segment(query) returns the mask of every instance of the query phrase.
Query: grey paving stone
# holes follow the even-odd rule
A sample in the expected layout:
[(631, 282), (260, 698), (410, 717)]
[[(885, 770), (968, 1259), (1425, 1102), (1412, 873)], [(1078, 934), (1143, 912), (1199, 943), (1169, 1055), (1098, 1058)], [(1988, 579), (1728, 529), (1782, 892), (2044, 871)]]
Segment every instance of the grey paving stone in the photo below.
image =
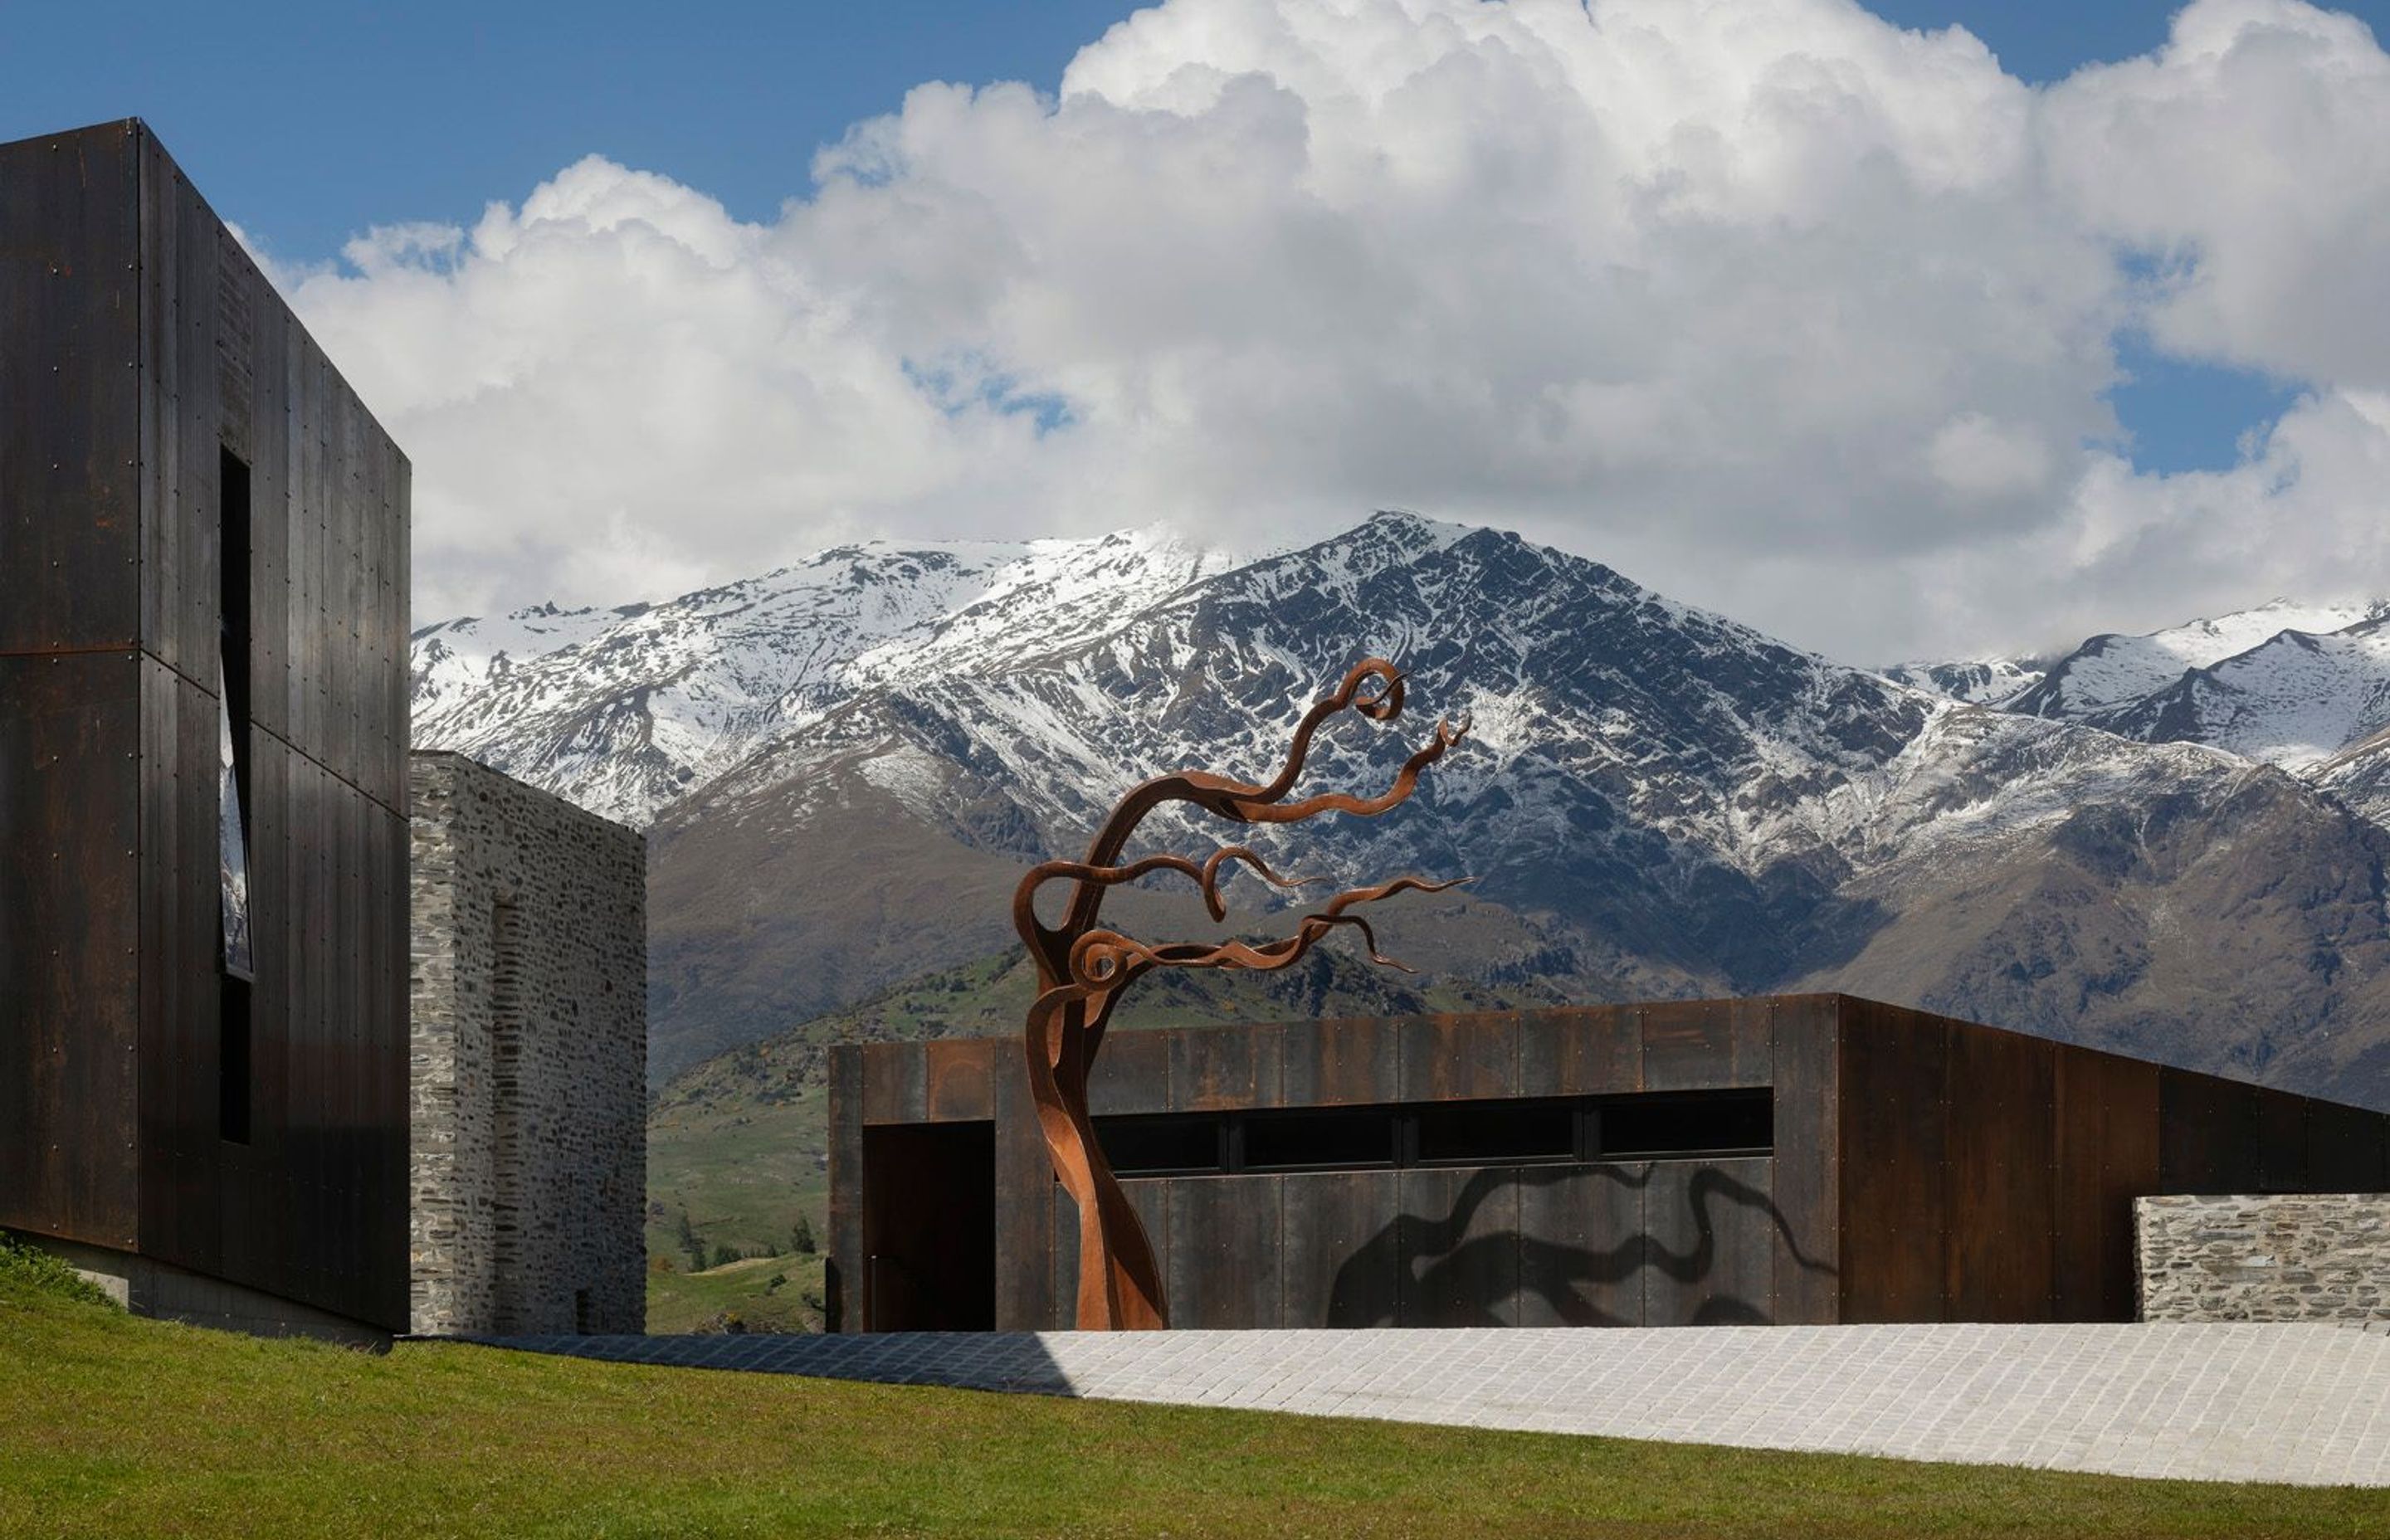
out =
[(500, 1347), (683, 1367), (1188, 1405), (1252, 1405), (1299, 1413), (2195, 1479), (2390, 1486), (2390, 1333), (2317, 1324), (1874, 1327), (882, 1335), (865, 1337), (535, 1338), (491, 1341)]

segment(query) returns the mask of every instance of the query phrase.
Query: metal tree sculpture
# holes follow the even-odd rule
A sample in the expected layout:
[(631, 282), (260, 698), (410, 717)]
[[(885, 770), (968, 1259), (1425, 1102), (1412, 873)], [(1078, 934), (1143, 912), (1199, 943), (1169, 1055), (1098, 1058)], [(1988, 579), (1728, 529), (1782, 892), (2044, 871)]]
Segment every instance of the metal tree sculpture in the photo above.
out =
[[(1379, 954), (1373, 931), (1351, 908), (1407, 891), (1436, 892), (1468, 880), (1431, 881), (1409, 876), (1343, 892), (1299, 920), (1293, 933), (1273, 942), (1149, 944), (1099, 924), (1102, 901), (1112, 888), (1161, 871), (1194, 878), (1214, 920), (1226, 919), (1218, 887), (1224, 869), (1241, 864), (1282, 890), (1315, 880), (1281, 879), (1253, 852), (1240, 845), (1219, 849), (1202, 862), (1166, 853), (1117, 865), (1129, 839), (1150, 812), (1167, 803), (1187, 803), (1235, 823), (1287, 824), (1331, 812), (1375, 817), (1409, 798), (1423, 770), (1462, 738), (1468, 725), (1440, 722), (1433, 738), (1409, 756), (1389, 789), (1368, 800), (1332, 792), (1285, 802), (1301, 774), (1313, 736), (1329, 718), (1348, 708), (1378, 723), (1394, 719), (1404, 701), (1403, 677), (1389, 661), (1372, 658), (1355, 666), (1335, 692), (1315, 703), (1297, 725), (1284, 767), (1268, 785), (1253, 785), (1192, 770), (1147, 781), (1124, 795), (1078, 862), (1050, 861), (1031, 868), (1015, 892), (1013, 922), (1038, 970), (1039, 994), (1028, 1012), (1025, 1047), (1032, 1095), (1054, 1169), (1079, 1210), (1080, 1233), (1076, 1324), (1082, 1329), (1154, 1328), (1166, 1325), (1166, 1306), (1149, 1238), (1099, 1146), (1088, 1112), (1087, 1076), (1113, 1008), (1128, 985), (1155, 968), (1217, 968), (1266, 971), (1291, 967), (1333, 929), (1348, 927), (1359, 932), (1374, 963), (1403, 966)], [(1034, 902), (1040, 887), (1058, 880), (1073, 884), (1061, 925), (1048, 928), (1038, 918)]]

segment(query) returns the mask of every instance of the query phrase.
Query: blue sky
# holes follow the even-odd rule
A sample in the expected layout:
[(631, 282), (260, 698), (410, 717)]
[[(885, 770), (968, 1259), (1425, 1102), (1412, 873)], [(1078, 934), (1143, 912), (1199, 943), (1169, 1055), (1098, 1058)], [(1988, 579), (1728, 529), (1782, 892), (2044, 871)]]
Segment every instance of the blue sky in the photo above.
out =
[[(0, 139), (132, 114), (148, 118), (221, 209), (286, 261), (321, 261), (369, 225), (469, 218), (489, 199), (512, 199), (560, 167), (592, 151), (700, 187), (744, 219), (761, 219), (806, 188), (810, 155), (858, 120), (892, 110), (915, 83), (1021, 79), (1050, 92), (1074, 51), (1137, 7), (1118, 0), (884, 0), (725, 5), (243, 4), (238, 23), (212, 6), (88, 0), (82, 4), (0, 6)], [(2162, 41), (2173, 6), (2146, 0), (1879, 0), (1869, 8), (1907, 28), (1962, 25), (1986, 42), (2011, 74), (2038, 84), (2082, 65), (2142, 53)], [(2129, 382), (2111, 397), (2147, 469), (2214, 468), (2232, 463), (2239, 434), (2276, 416), (2295, 392), (2260, 375), (2183, 363), (2128, 346)], [(2343, 6), (2383, 31), (2390, 0)]]
[[(1084, 533), (1161, 517), (1244, 540), (1317, 529), (1384, 502), (1521, 529), (1824, 650), (1882, 657), (2045, 642), (2347, 583), (2390, 591), (2390, 550), (2353, 553), (2385, 454), (2382, 160), (2362, 147), (2390, 140), (2390, 1), (2199, 0), (2192, 14), (2216, 49), (2145, 77), (2092, 69), (2159, 48), (2178, 7), (2152, 0), (1873, 0), (1873, 14), (1903, 29), (1967, 28), (2013, 77), (2067, 98), (2020, 150), (1998, 77), (1960, 49), (1901, 45), (1832, 0), (1751, 0), (1749, 7), (1613, 0), (1593, 59), (1556, 0), (1510, 12), (1454, 0), (1176, 0), (1162, 25), (1122, 0), (905, 0), (699, 5), (0, 3), (0, 138), (137, 114), (280, 267), (296, 305), (417, 457), (418, 594), (433, 614), (532, 597), (614, 602), (746, 573), (841, 539)], [(922, 159), (893, 184), (811, 176), (816, 154), (932, 81), (1055, 89), (1074, 54), (1098, 44), (1094, 112), (926, 93), (903, 122)], [(447, 237), (340, 265), (353, 237), (418, 223)], [(1257, 76), (1277, 91), (1209, 97), (1183, 82)], [(1613, 150), (1638, 160), (1645, 201), (1618, 201)], [(471, 231), (495, 203), (507, 242), (482, 250)]]

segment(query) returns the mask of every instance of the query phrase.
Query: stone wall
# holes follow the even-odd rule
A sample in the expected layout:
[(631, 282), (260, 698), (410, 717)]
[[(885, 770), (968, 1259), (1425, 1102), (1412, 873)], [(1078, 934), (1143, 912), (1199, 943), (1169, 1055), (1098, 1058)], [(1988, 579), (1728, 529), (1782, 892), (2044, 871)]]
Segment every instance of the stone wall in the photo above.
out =
[(419, 1334), (636, 1332), (644, 1329), (646, 966), (645, 842), (640, 835), (451, 752), (412, 754), (411, 1329)]
[(2160, 1196), (2135, 1200), (2135, 1226), (2142, 1319), (2149, 1321), (2356, 1321), (2390, 1318), (2390, 1194), (2347, 1195)]

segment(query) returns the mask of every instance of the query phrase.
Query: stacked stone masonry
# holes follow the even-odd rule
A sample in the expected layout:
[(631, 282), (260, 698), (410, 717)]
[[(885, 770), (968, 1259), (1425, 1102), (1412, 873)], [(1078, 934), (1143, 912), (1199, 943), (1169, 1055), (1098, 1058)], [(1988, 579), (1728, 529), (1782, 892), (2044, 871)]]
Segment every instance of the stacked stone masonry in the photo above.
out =
[(456, 754), (420, 751), (410, 756), (413, 935), (411, 968), (411, 1329), (419, 1334), (637, 1332), (644, 1327), (646, 960), (644, 838)]
[(2135, 1220), (2142, 1319), (2170, 1322), (2310, 1322), (2390, 1320), (2390, 1194), (2163, 1196), (2136, 1199)]

